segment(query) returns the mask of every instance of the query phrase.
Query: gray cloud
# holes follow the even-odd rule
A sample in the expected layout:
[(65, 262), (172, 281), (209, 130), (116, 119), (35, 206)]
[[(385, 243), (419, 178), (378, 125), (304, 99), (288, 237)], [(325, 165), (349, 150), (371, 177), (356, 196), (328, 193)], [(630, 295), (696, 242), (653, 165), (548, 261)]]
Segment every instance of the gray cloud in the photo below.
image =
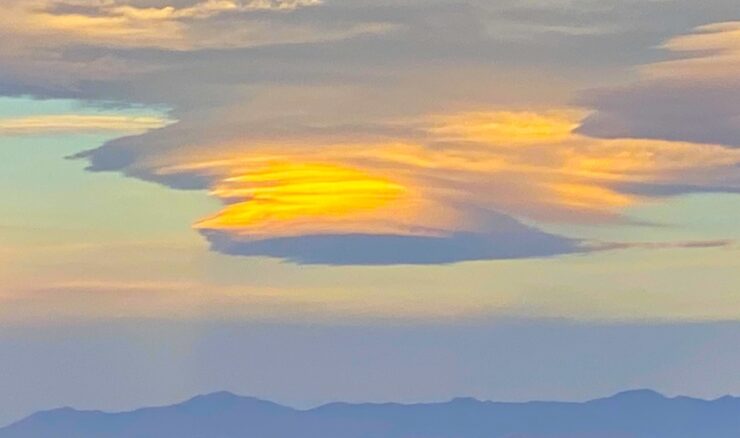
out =
[(497, 231), (486, 234), (463, 232), (441, 237), (364, 234), (342, 235), (312, 235), (251, 241), (240, 240), (226, 233), (208, 230), (202, 232), (214, 250), (229, 255), (277, 257), (301, 264), (338, 265), (445, 264), (466, 261), (544, 257), (590, 251), (580, 241), (551, 234), (524, 225), (510, 218), (498, 217)]
[(584, 121), (578, 132), (588, 135), (606, 138), (623, 138), (627, 137), (648, 138), (720, 144), (732, 147), (740, 147), (740, 84), (725, 83), (703, 84), (695, 84), (684, 82), (669, 83), (657, 81), (652, 81), (629, 87), (597, 91), (586, 93), (581, 102), (597, 111)]

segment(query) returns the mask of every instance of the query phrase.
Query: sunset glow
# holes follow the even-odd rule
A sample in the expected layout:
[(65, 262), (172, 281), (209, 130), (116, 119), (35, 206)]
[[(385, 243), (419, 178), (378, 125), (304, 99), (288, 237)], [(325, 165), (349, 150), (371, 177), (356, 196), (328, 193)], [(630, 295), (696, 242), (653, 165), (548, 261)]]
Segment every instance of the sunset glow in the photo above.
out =
[(385, 214), (391, 219), (394, 211), (410, 207), (400, 202), (408, 192), (403, 186), (358, 170), (333, 164), (276, 162), (271, 161), (264, 163), (255, 162), (240, 176), (233, 176), (220, 181), (211, 191), (212, 195), (232, 203), (216, 215), (198, 222), (196, 228), (233, 231), (237, 234), (257, 237), (263, 235), (280, 236), (330, 232), (372, 232), (368, 220), (377, 215), (376, 211), (393, 203), (397, 205)]

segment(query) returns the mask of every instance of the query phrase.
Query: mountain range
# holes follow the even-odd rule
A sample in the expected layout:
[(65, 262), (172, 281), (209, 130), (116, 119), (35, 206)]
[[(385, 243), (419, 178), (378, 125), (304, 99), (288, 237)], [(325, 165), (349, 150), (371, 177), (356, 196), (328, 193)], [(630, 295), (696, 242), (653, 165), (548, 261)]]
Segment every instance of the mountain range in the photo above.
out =
[(36, 413), (20, 421), (0, 429), (0, 438), (736, 438), (740, 437), (740, 398), (728, 396), (714, 400), (704, 400), (687, 397), (668, 398), (654, 391), (637, 390), (620, 393), (611, 397), (582, 402), (538, 402), (513, 403), (482, 401), (470, 398), (459, 398), (447, 402), (418, 404), (362, 404), (334, 403), (307, 410), (300, 410), (255, 398), (238, 396), (227, 391), (198, 396), (173, 406), (145, 408), (129, 412), (111, 413), (64, 408)]

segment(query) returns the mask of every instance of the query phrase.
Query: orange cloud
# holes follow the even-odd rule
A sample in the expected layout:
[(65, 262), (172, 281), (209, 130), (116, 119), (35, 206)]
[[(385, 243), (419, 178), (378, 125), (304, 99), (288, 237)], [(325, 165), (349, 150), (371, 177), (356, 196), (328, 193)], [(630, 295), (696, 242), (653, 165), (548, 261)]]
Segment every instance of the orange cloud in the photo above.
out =
[(407, 188), (382, 177), (341, 165), (306, 162), (270, 161), (263, 163), (254, 162), (248, 168), (234, 171), (238, 174), (219, 181), (212, 190), (211, 194), (225, 200), (237, 200), (215, 216), (200, 221), (195, 227), (203, 229), (228, 230), (240, 235), (257, 237), (297, 235), (326, 232), (328, 227), (333, 232), (377, 232), (383, 217), (377, 212), (385, 210), (387, 217), (393, 214), (387, 209), (393, 205), (407, 207), (403, 199), (409, 196)]
[(481, 142), (491, 142), (499, 144), (534, 144), (540, 142), (549, 142), (566, 140), (578, 125), (578, 112), (561, 110), (548, 112), (543, 114), (532, 112), (515, 112), (507, 111), (468, 113), (441, 116), (434, 118), (435, 123), (429, 131), (445, 140), (465, 140)]
[[(93, 44), (103, 46), (134, 48), (158, 48), (181, 51), (215, 47), (221, 48), (258, 46), (279, 43), (332, 40), (369, 32), (383, 32), (387, 30), (382, 26), (360, 26), (332, 31), (323, 30), (301, 25), (286, 25), (276, 29), (277, 24), (268, 25), (263, 21), (247, 17), (250, 12), (263, 12), (286, 13), (302, 8), (321, 6), (322, 0), (203, 0), (186, 7), (167, 5), (159, 7), (141, 7), (119, 0), (100, 2), (92, 1), (10, 0), (0, 21), (0, 34), (4, 33), (1, 28), (9, 29), (8, 34), (16, 38), (23, 36), (23, 47), (6, 42), (0, 46), (6, 45), (25, 55), (28, 47), (49, 48), (71, 44)], [(218, 17), (228, 14), (244, 14), (237, 23), (224, 22), (213, 23)]]

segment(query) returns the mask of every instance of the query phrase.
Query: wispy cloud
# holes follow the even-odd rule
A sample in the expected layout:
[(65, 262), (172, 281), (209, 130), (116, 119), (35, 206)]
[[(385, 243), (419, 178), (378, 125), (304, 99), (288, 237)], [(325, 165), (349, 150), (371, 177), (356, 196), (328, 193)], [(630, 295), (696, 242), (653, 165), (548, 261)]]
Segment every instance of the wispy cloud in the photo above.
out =
[(41, 115), (37, 116), (12, 118), (0, 118), (0, 135), (37, 135), (60, 134), (72, 134), (104, 132), (140, 133), (165, 126), (169, 121), (160, 117), (138, 116), (92, 115)]

